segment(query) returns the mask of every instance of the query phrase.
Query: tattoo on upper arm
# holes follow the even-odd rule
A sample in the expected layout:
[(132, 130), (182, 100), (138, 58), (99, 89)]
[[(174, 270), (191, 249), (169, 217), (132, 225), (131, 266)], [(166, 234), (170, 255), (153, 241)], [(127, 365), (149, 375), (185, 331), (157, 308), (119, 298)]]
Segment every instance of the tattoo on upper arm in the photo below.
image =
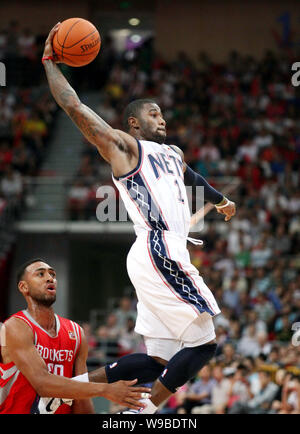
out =
[(86, 137), (94, 144), (96, 144), (98, 139), (102, 136), (103, 136), (104, 132), (98, 127), (95, 124), (91, 118), (91, 117), (84, 113), (84, 110), (79, 110), (76, 108), (71, 108), (68, 112), (68, 113), (70, 117)]
[[(111, 147), (112, 141), (112, 133), (113, 129), (93, 111), (83, 104), (81, 104), (80, 108), (76, 107), (69, 109), (68, 113), (70, 117), (89, 141), (95, 145), (102, 145), (102, 150), (103, 152), (105, 147), (104, 143), (106, 141)], [(123, 152), (128, 152), (128, 151), (123, 142), (120, 137), (120, 139), (115, 141), (114, 144)]]
[[(87, 106), (84, 106), (85, 110), (92, 115), (95, 120), (102, 126), (100, 127), (107, 128), (108, 131), (109, 130), (113, 128), (108, 124), (96, 113)], [(116, 145), (120, 151), (121, 150), (123, 152), (128, 152), (128, 150), (124, 145), (120, 137), (120, 139), (121, 140), (117, 141)]]
[(115, 134), (113, 129), (91, 109), (81, 102), (77, 95), (57, 66), (51, 62), (45, 62), (45, 68), (49, 84), (52, 94), (57, 102), (66, 112), (88, 140), (97, 147), (106, 160), (110, 151), (112, 143), (121, 151), (127, 153), (129, 152), (122, 138), (117, 134)]
[(59, 99), (61, 106), (66, 106), (70, 104), (72, 102), (74, 103), (79, 101), (79, 100), (76, 94), (73, 89), (66, 89), (62, 91), (59, 96)]

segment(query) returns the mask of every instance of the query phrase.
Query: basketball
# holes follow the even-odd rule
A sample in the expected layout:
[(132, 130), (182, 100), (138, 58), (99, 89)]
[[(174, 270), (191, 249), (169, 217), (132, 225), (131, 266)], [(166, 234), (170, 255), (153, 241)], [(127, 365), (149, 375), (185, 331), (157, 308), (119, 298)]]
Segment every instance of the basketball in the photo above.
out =
[(53, 39), (53, 48), (57, 56), (59, 61), (73, 67), (80, 67), (88, 64), (94, 60), (100, 50), (101, 42), (100, 34), (94, 25), (90, 22), (81, 18), (71, 18), (62, 22), (59, 29), (56, 33)]

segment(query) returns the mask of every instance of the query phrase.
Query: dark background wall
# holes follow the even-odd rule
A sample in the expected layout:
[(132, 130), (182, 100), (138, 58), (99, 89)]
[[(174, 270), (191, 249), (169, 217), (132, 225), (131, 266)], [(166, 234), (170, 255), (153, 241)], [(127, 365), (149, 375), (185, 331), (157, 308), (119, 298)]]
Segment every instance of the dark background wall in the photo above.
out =
[(50, 29), (60, 20), (78, 16), (82, 18), (88, 18), (88, 14), (90, 6), (88, 1), (71, 0), (55, 1), (25, 0), (27, 1), (13, 0), (1, 0), (0, 5), (0, 27), (6, 27), (11, 20), (15, 20), (19, 22), (22, 28), (27, 26), (33, 32), (39, 34), (49, 33)]
[[(199, 51), (207, 51), (215, 60), (223, 60), (233, 48), (244, 54), (249, 54), (255, 57), (260, 57), (266, 49), (275, 49), (277, 45), (274, 36), (274, 32), (281, 37), (284, 26), (290, 25), (296, 40), (300, 43), (300, 30), (299, 26), (300, 12), (300, 4), (298, 0), (160, 0), (150, 2), (146, 0), (131, 0), (124, 2), (120, 0), (107, 0), (87, 1), (75, 0), (53, 1), (28, 0), (24, 1), (16, 0), (2, 0), (0, 4), (0, 27), (6, 27), (10, 20), (18, 20), (22, 27), (28, 27), (35, 33), (46, 34), (55, 23), (71, 17), (80, 17), (89, 19), (97, 25), (102, 37), (108, 29), (121, 28), (128, 21), (121, 18), (142, 16), (146, 27), (152, 26), (156, 39), (156, 49), (168, 59), (173, 58), (179, 50), (185, 50), (191, 57), (196, 58)], [(289, 18), (282, 18), (284, 13), (289, 13)], [(123, 4), (128, 4), (124, 9)]]
[(70, 260), (69, 283), (69, 313), (72, 318), (80, 320), (89, 318), (89, 312), (93, 309), (105, 310), (109, 299), (122, 296), (125, 287), (131, 284), (127, 274), (126, 265), (126, 257), (130, 247), (130, 243), (126, 242), (109, 241), (101, 239), (97, 241), (75, 239), (70, 241)]
[(296, 0), (242, 0), (199, 0), (166, 0), (157, 2), (156, 23), (156, 49), (169, 59), (174, 57), (179, 50), (184, 50), (195, 59), (200, 50), (207, 51), (216, 60), (223, 60), (233, 48), (243, 54), (249, 54), (255, 57), (260, 57), (266, 49), (273, 49), (277, 47), (272, 30), (282, 33), (282, 24), (276, 20), (285, 12), (290, 12), (291, 24), (299, 43), (300, 39), (299, 21), (300, 17), (300, 3)]

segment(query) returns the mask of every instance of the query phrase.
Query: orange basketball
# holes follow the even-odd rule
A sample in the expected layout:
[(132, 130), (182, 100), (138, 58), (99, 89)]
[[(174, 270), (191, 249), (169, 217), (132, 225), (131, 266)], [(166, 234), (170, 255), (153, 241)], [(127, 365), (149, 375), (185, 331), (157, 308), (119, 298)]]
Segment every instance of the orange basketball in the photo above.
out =
[(99, 32), (93, 24), (86, 20), (81, 18), (71, 18), (62, 22), (58, 30), (54, 36), (52, 44), (59, 61), (74, 67), (78, 67), (86, 65), (93, 61), (99, 52), (101, 44), (101, 40)]

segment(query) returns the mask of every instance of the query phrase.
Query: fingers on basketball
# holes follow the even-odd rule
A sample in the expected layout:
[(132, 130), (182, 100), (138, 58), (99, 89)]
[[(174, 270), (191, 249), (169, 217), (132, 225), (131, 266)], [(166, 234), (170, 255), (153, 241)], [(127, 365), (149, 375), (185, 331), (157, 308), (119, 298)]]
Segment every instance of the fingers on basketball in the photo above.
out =
[(51, 30), (48, 36), (47, 41), (52, 41), (53, 38), (55, 34), (58, 30), (60, 25), (60, 23), (57, 23)]

